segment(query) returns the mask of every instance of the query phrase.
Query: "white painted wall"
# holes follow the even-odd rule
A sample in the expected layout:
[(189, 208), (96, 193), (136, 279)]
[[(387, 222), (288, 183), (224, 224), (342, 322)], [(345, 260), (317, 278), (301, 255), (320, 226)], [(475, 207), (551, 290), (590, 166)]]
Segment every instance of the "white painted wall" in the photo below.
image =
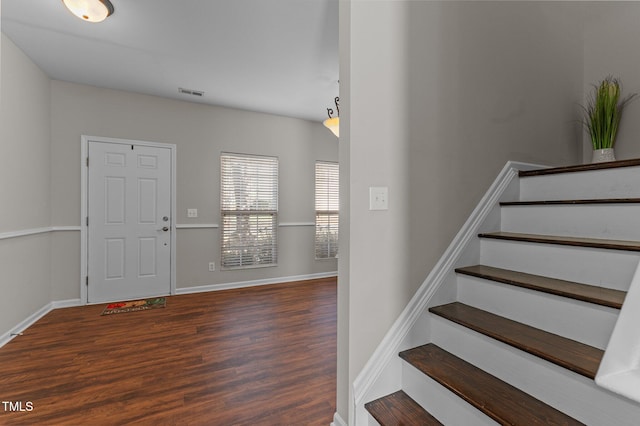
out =
[[(587, 2), (584, 13), (584, 94), (592, 90), (592, 86), (608, 75), (620, 78), (623, 84), (623, 93), (640, 93), (640, 25), (640, 2)], [(640, 158), (640, 95), (625, 111), (615, 146), (616, 159)], [(591, 145), (588, 137), (585, 133), (585, 162), (591, 162)]]
[(341, 114), (339, 150), (340, 174), (340, 252), (338, 262), (338, 273), (339, 277), (337, 285), (338, 294), (337, 303), (338, 320), (337, 339), (337, 379), (336, 399), (337, 408), (333, 426), (345, 424), (348, 420), (348, 415), (350, 411), (349, 402), (353, 400), (349, 369), (349, 354), (350, 340), (349, 336), (350, 282), (350, 245), (351, 225), (350, 190), (351, 176), (350, 153), (351, 114), (350, 53), (351, 33), (350, 29), (351, 9), (351, 3), (347, 1), (339, 1), (339, 75), (348, 76), (345, 80), (340, 80), (340, 94)]
[[(581, 147), (574, 106), (582, 91), (582, 47), (581, 21), (570, 4), (547, 2), (453, 2), (371, 1), (352, 0), (341, 7), (341, 113), (349, 117), (348, 132), (341, 133), (340, 152), (349, 164), (349, 263), (339, 271), (339, 286), (347, 285), (348, 302), (339, 305), (339, 356), (338, 385), (348, 387), (338, 391), (338, 417), (353, 422), (354, 411), (348, 395), (351, 383), (502, 167), (509, 159), (544, 164), (571, 164), (579, 160)], [(368, 211), (368, 187), (389, 186), (389, 211)], [(350, 16), (342, 22), (345, 9)]]
[[(9, 38), (1, 34), (0, 131), (0, 234), (35, 228), (50, 227), (50, 155), (50, 85), (48, 77), (28, 58), (21, 52)], [(48, 234), (0, 239), (0, 295), (0, 337), (24, 319), (49, 303), (51, 294), (50, 279), (51, 264), (50, 255), (50, 239)]]
[[(52, 104), (52, 222), (59, 226), (79, 226), (80, 219), (80, 135), (89, 135), (177, 144), (177, 224), (220, 224), (219, 196), (220, 176), (219, 160), (221, 152), (233, 152), (277, 156), (279, 160), (279, 223), (314, 223), (314, 165), (316, 160), (338, 161), (338, 140), (319, 123), (304, 120), (198, 104), (53, 80), (51, 84)], [(220, 271), (219, 229), (177, 229), (177, 288), (193, 287), (337, 271), (337, 260), (315, 261), (313, 225), (279, 228), (279, 263), (278, 267), (228, 271)], [(63, 300), (79, 297), (79, 236), (57, 233), (54, 237), (57, 245), (65, 248), (55, 252), (55, 265), (65, 265), (54, 269), (53, 286), (56, 297)], [(195, 219), (186, 217), (186, 208), (197, 208), (199, 217)], [(208, 262), (216, 262), (217, 272), (208, 272)]]

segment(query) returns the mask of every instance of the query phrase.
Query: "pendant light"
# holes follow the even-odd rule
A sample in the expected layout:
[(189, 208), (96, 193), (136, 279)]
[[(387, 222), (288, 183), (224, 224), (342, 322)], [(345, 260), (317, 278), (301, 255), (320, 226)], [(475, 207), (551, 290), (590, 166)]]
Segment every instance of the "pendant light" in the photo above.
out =
[(104, 20), (114, 12), (114, 8), (112, 4), (109, 0), (62, 0), (66, 7), (76, 16), (85, 21), (96, 23)]
[(331, 108), (327, 108), (329, 118), (323, 122), (324, 126), (333, 132), (335, 136), (339, 138), (339, 97), (335, 97), (334, 101), (335, 103), (336, 111), (337, 115), (333, 118), (334, 110)]

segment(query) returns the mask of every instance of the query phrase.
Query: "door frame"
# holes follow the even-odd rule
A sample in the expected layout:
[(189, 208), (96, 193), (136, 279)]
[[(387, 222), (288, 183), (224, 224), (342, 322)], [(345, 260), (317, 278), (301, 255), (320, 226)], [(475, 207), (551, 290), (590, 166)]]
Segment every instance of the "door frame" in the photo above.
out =
[(170, 230), (171, 234), (170, 253), (170, 295), (176, 295), (176, 220), (177, 216), (176, 201), (176, 144), (160, 143), (145, 141), (81, 135), (81, 209), (80, 213), (81, 231), (80, 299), (82, 304), (88, 304), (88, 293), (87, 289), (88, 285), (88, 227), (87, 223), (88, 207), (88, 169), (87, 162), (89, 150), (89, 143), (94, 142), (109, 143), (127, 145), (135, 145), (169, 149), (171, 156), (171, 174), (170, 183), (171, 213)]

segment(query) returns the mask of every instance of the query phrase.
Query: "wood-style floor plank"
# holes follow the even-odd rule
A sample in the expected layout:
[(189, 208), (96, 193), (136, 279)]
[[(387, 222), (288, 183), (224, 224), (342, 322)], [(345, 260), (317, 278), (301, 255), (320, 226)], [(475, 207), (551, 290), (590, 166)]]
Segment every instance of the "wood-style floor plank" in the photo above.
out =
[(448, 389), (467, 402), (500, 424), (506, 425), (582, 425), (578, 421), (545, 404), (537, 399), (455, 356), (433, 344), (428, 344), (399, 353), (401, 358)]
[(583, 301), (613, 308), (620, 309), (626, 296), (626, 292), (618, 290), (606, 288), (530, 274), (498, 268), (482, 265), (475, 265), (456, 269), (457, 273), (476, 277), (511, 285)]
[(511, 320), (458, 302), (430, 308), (430, 312), (490, 337), (551, 362), (589, 378), (594, 379), (603, 355), (603, 351), (597, 348)]
[(167, 297), (167, 308), (100, 316), (105, 305), (93, 305), (52, 311), (19, 336), (0, 349), (0, 400), (32, 402), (34, 410), (27, 412), (6, 412), (0, 407), (0, 425), (117, 425), (130, 424), (171, 425), (328, 425), (335, 414), (337, 306), (336, 279), (332, 278), (241, 289)]

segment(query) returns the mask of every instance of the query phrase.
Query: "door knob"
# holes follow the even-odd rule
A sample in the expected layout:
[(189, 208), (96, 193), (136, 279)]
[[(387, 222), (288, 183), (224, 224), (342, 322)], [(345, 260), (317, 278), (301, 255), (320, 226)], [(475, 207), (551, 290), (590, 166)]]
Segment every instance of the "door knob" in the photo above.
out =
[(158, 230), (161, 231), (159, 230), (166, 232), (169, 230), (169, 227), (165, 226), (161, 229)]

